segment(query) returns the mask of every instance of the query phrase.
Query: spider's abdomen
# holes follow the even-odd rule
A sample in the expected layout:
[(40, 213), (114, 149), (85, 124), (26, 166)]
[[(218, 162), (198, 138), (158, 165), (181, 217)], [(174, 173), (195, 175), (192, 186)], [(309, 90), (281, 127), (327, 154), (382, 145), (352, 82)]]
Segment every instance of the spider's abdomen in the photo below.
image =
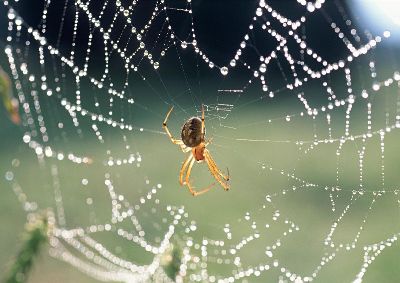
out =
[(201, 119), (197, 117), (192, 117), (184, 123), (181, 133), (181, 138), (184, 144), (189, 147), (195, 147), (201, 143), (204, 139), (204, 136), (202, 136), (201, 131)]

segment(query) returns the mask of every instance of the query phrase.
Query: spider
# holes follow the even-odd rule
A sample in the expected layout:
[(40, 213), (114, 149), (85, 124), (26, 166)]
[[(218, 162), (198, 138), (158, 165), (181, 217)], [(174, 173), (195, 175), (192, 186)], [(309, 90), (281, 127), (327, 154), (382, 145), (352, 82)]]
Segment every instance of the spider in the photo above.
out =
[[(229, 170), (227, 175), (225, 175), (219, 170), (206, 147), (211, 141), (205, 141), (205, 129), (204, 108), (202, 104), (202, 113), (201, 118), (197, 117), (193, 117), (189, 119), (183, 124), (181, 134), (181, 140), (174, 138), (167, 127), (167, 121), (174, 107), (171, 108), (167, 114), (163, 123), (163, 128), (173, 143), (180, 146), (181, 150), (185, 153), (191, 151), (191, 153), (183, 163), (180, 171), (179, 178), (180, 185), (186, 185), (193, 196), (197, 196), (206, 192), (214, 185), (214, 183), (207, 187), (199, 191), (194, 190), (189, 179), (194, 162), (200, 163), (204, 161), (206, 162), (210, 171), (213, 176), (221, 185), (225, 191), (229, 191)], [(186, 170), (186, 177), (184, 178), (184, 176)]]

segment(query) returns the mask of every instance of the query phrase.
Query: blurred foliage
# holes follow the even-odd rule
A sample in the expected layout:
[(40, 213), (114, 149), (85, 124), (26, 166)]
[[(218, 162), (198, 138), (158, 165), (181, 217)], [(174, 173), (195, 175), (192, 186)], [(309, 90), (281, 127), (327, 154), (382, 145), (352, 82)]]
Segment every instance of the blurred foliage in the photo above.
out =
[(12, 91), (12, 87), (10, 79), (6, 72), (0, 67), (0, 96), (3, 102), (3, 104), (11, 120), (14, 124), (20, 124), (21, 120), (19, 113), (19, 105), (18, 100), (14, 97), (13, 96)]
[(176, 244), (171, 244), (164, 254), (161, 259), (161, 265), (167, 275), (171, 280), (175, 281), (177, 274), (179, 273), (180, 267), (182, 263), (182, 251), (180, 247)]
[(25, 231), (23, 238), (22, 246), (18, 254), (15, 259), (7, 278), (4, 282), (9, 283), (26, 282), (30, 271), (32, 269), (34, 261), (40, 252), (43, 246), (48, 242), (49, 224), (49, 213), (45, 212), (47, 213), (43, 213), (32, 215), (30, 221), (26, 224)]

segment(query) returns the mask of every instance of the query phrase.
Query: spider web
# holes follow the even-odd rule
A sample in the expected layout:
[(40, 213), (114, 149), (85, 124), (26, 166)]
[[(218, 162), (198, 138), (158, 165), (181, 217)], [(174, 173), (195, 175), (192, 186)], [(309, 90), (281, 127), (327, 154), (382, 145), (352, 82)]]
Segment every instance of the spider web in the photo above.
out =
[[(400, 115), (398, 58), (390, 52), (391, 33), (387, 30), (371, 31), (353, 20), (349, 8), (339, 1), (300, 1), (285, 4), (266, 1), (237, 4), (244, 19), (232, 17), (223, 28), (234, 31), (209, 39), (206, 21), (212, 18), (215, 6), (189, 1), (70, 1), (61, 2), (48, 0), (34, 6), (28, 1), (3, 1), (8, 25), (4, 49), (23, 115), (21, 142), (24, 146), (21, 153), (12, 158), (12, 168), (5, 174), (29, 218), (34, 212), (51, 206), (54, 213), (54, 227), (51, 231), (49, 254), (98, 280), (122, 282), (171, 282), (164, 269), (173, 245), (181, 250), (176, 282), (289, 282), (362, 281), (364, 277), (385, 276), (374, 268), (375, 260), (397, 245), (399, 204), (396, 147)], [(188, 117), (199, 116), (202, 102), (205, 107), (207, 135), (213, 139), (209, 148), (221, 170), (228, 166), (231, 173), (231, 190), (227, 194), (217, 186), (204, 196), (192, 199), (185, 188), (178, 188), (177, 176), (184, 156), (168, 139), (160, 126), (170, 106), (176, 106), (168, 123), (173, 134), (178, 138), (179, 128)], [(205, 166), (195, 165), (192, 178), (198, 189), (213, 182)], [(224, 43), (223, 35), (229, 44), (229, 35), (237, 40), (229, 52), (217, 48)], [(391, 258), (386, 258), (385, 264), (390, 267)]]

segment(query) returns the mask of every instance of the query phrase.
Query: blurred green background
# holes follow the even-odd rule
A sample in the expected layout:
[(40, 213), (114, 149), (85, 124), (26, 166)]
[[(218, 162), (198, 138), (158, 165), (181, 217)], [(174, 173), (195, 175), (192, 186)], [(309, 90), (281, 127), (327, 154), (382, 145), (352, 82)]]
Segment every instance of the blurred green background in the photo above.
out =
[[(189, 217), (197, 222), (199, 228), (191, 235), (200, 241), (203, 237), (211, 239), (224, 239), (223, 227), (227, 222), (231, 225), (233, 240), (225, 243), (237, 244), (245, 236), (251, 234), (250, 223), (244, 220), (244, 215), (249, 212), (261, 235), (260, 240), (250, 243), (240, 251), (243, 266), (255, 266), (268, 260), (265, 254), (265, 248), (281, 238), (282, 245), (274, 254), (281, 264), (293, 272), (304, 276), (310, 274), (327, 252), (332, 251), (323, 244), (333, 222), (340, 216), (346, 206), (350, 204), (350, 209), (338, 226), (332, 239), (337, 243), (351, 244), (362, 224), (363, 230), (355, 249), (348, 251), (343, 250), (317, 275), (317, 282), (351, 282), (361, 268), (363, 257), (363, 246), (381, 241), (397, 233), (399, 226), (399, 207), (397, 194), (389, 192), (378, 198), (375, 204), (369, 209), (373, 196), (372, 192), (366, 193), (355, 201), (351, 201), (352, 190), (358, 188), (359, 171), (357, 151), (360, 141), (346, 143), (339, 159), (339, 185), (342, 190), (333, 194), (336, 210), (332, 212), (329, 194), (323, 186), (336, 186), (336, 144), (322, 144), (306, 155), (292, 142), (249, 142), (236, 140), (236, 138), (263, 138), (279, 141), (307, 140), (318, 121), (299, 117), (288, 122), (283, 118), (270, 123), (265, 118), (266, 113), (272, 117), (280, 117), (283, 110), (293, 113), (301, 109), (286, 108), (287, 102), (273, 107), (258, 104), (239, 111), (235, 111), (223, 122), (236, 124), (236, 129), (221, 127), (217, 119), (207, 120), (207, 136), (215, 138), (209, 148), (217, 163), (222, 169), (228, 166), (232, 178), (230, 192), (224, 192), (218, 185), (202, 197), (193, 198), (186, 189), (178, 185), (178, 172), (185, 155), (163, 135), (144, 132), (134, 132), (127, 135), (131, 150), (140, 152), (142, 160), (139, 168), (134, 164), (129, 166), (109, 167), (103, 165), (110, 151), (110, 156), (126, 156), (127, 152), (121, 135), (115, 134), (105, 135), (106, 144), (99, 144), (91, 134), (72, 140), (73, 131), (67, 135), (68, 150), (91, 156), (95, 162), (91, 165), (79, 165), (66, 161), (47, 161), (39, 165), (36, 156), (21, 140), (22, 132), (20, 128), (9, 123), (4, 112), (1, 133), (1, 172), (12, 171), (29, 199), (38, 203), (40, 208), (55, 207), (50, 167), (55, 164), (58, 168), (67, 227), (85, 227), (91, 224), (107, 223), (111, 216), (111, 201), (104, 185), (104, 173), (109, 172), (118, 192), (134, 204), (154, 186), (159, 183), (163, 185), (157, 194), (160, 204), (155, 205), (158, 214), (148, 215), (151, 206), (143, 209), (138, 216), (150, 240), (162, 235), (162, 228), (155, 229), (152, 222), (161, 223), (161, 218), (167, 216), (165, 205), (184, 205)], [(20, 237), (27, 217), (12, 190), (11, 185), (2, 177), (1, 182), (3, 193), (1, 201), (2, 244), (0, 258), (3, 275), (6, 271), (21, 244)], [(96, 282), (70, 266), (52, 258), (44, 250), (36, 262), (28, 282)], [(400, 276), (398, 266), (398, 246), (396, 242), (392, 247), (386, 249), (369, 267), (364, 282), (395, 282)], [(130, 261), (146, 264), (151, 258), (144, 251), (128, 241), (118, 238), (114, 233), (98, 233), (93, 236), (112, 251)], [(368, 190), (381, 190), (379, 137), (373, 137), (367, 143), (364, 170), (364, 187)], [(398, 181), (397, 131), (388, 134), (385, 145), (385, 184), (389, 190), (395, 188)], [(213, 181), (204, 164), (195, 165), (193, 172), (193, 182), (197, 187), (206, 186)], [(290, 219), (301, 229), (284, 238), (283, 233), (287, 228), (283, 221), (272, 221), (272, 215), (276, 210), (280, 211), (282, 219)], [(183, 112), (175, 111), (169, 122), (171, 131), (178, 136), (180, 126), (186, 118)], [(299, 186), (296, 181), (281, 174), (281, 170), (319, 186), (291, 191), (292, 186)], [(279, 271), (274, 270), (263, 273), (261, 277), (249, 277), (248, 282), (276, 282)], [(233, 265), (217, 265), (209, 263), (210, 274), (229, 275)], [(157, 116), (148, 116), (147, 127), (154, 129), (160, 127), (162, 119)], [(365, 127), (365, 120), (355, 114), (353, 127)], [(342, 131), (342, 122), (333, 122), (333, 133)], [(323, 135), (327, 130), (320, 120), (317, 133)], [(274, 207), (268, 206), (265, 195), (272, 195)], [(176, 235), (181, 238), (184, 231), (177, 229)], [(16, 158), (20, 161), (17, 167), (11, 165)], [(89, 180), (85, 187), (81, 182), (84, 177)], [(93, 204), (87, 205), (87, 198), (92, 198)], [(155, 112), (163, 113), (161, 108)]]

